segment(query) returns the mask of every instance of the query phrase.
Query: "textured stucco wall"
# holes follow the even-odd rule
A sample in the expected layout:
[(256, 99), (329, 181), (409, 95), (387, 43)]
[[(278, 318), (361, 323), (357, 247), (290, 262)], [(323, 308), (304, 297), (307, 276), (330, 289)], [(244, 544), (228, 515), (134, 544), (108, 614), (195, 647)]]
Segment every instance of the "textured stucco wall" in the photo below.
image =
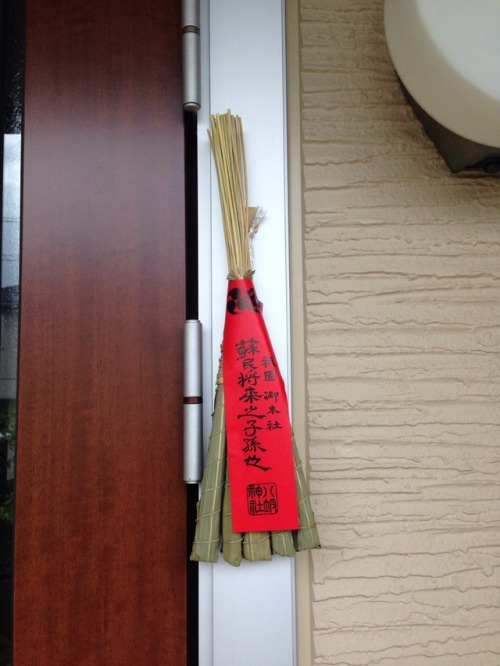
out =
[(314, 664), (398, 666), (499, 666), (500, 653), (500, 179), (452, 177), (401, 96), (384, 42), (382, 0), (300, 0), (301, 100), (308, 410), (312, 493), (324, 549), (313, 554), (312, 585)]

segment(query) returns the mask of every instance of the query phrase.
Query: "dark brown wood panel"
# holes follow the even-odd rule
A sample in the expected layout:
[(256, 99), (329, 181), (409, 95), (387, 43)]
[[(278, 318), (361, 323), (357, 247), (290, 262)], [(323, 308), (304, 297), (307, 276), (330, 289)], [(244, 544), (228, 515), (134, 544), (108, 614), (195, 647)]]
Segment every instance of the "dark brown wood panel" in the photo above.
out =
[(15, 545), (14, 654), (16, 666), (145, 666), (185, 664), (186, 633), (185, 567), (185, 492), (182, 483), (181, 339), (185, 302), (183, 139), (180, 71), (180, 9), (178, 0), (28, 0), (23, 180), (23, 211), (19, 409)]

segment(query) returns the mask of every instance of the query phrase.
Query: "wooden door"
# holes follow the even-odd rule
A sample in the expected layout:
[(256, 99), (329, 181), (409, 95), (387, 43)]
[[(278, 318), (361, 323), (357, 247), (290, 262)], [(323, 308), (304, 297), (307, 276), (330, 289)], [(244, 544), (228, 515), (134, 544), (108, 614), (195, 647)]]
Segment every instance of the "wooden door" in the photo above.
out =
[(23, 148), (22, 260), (14, 601), (14, 662), (16, 666), (161, 666), (186, 664), (186, 577), (185, 492), (182, 482), (182, 413), (181, 340), (185, 306), (184, 183), (179, 0), (28, 0)]

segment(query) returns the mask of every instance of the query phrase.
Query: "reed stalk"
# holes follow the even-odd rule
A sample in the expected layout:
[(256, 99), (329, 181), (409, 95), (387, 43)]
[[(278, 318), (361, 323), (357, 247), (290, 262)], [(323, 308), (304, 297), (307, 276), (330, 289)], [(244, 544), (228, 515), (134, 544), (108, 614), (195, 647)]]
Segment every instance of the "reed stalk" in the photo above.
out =
[[(202, 482), (195, 537), (191, 559), (198, 561), (216, 562), (218, 547), (222, 549), (224, 560), (235, 566), (239, 566), (243, 558), (253, 561), (271, 559), (273, 553), (285, 556), (294, 556), (296, 551), (320, 547), (319, 539), (306, 481), (294, 440), (293, 446), (300, 528), (294, 531), (254, 532), (240, 534), (233, 531), (229, 473), (227, 461), (227, 454), (222, 364), (221, 360), (217, 380), (216, 396), (206, 464)], [(212, 116), (209, 135), (218, 181), (228, 267), (228, 279), (252, 278), (252, 271), (249, 234), (256, 210), (248, 208), (248, 192), (246, 158), (241, 118), (229, 112)]]

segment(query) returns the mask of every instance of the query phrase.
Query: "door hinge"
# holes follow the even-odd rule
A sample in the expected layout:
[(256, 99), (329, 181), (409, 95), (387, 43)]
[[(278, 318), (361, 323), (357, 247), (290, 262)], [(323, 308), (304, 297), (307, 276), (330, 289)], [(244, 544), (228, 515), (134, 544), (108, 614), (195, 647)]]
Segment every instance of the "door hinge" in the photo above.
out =
[(195, 113), (200, 109), (201, 101), (200, 70), (200, 9), (199, 0), (182, 0), (182, 44), (183, 66), (183, 106), (184, 110)]
[(200, 321), (192, 319), (185, 321), (184, 328), (184, 402), (183, 408), (184, 422), (184, 481), (189, 484), (200, 483), (202, 475), (202, 460), (203, 452), (202, 427), (203, 411), (202, 388), (202, 325)]

